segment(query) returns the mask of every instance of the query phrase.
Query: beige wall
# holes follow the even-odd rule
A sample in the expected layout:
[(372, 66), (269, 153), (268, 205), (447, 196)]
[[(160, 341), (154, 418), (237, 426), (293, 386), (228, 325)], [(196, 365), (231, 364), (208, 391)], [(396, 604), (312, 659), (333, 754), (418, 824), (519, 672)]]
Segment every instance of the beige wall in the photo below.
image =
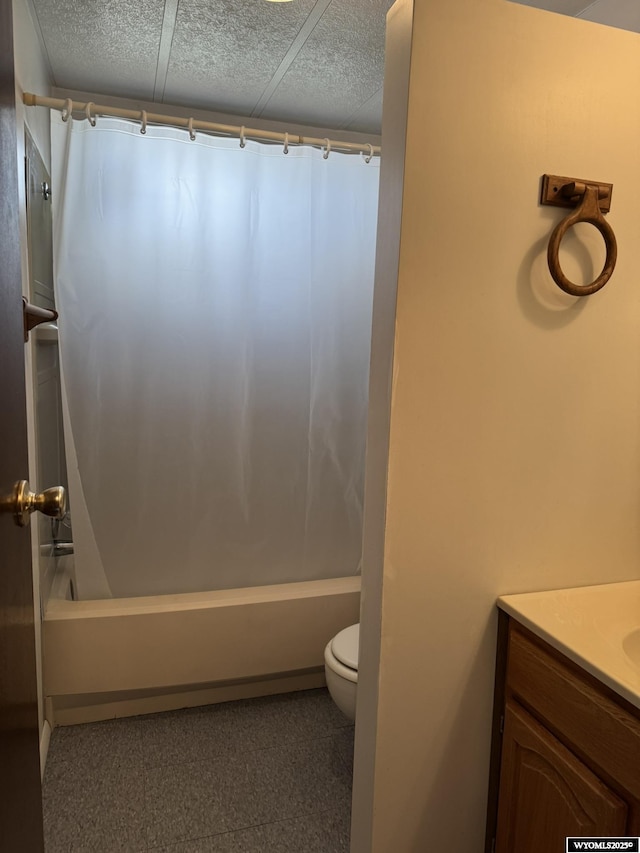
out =
[[(640, 77), (640, 36), (498, 0), (416, 0), (412, 48), (391, 420), (373, 817), (373, 845), (366, 848), (362, 826), (355, 826), (352, 850), (358, 853), (407, 853), (442, 848), (454, 853), (479, 853), (483, 848), (490, 733), (496, 596), (505, 593), (630, 579), (640, 577), (640, 109), (637, 99)], [(545, 172), (614, 182), (610, 220), (619, 240), (619, 262), (612, 281), (601, 293), (580, 300), (565, 295), (552, 283), (546, 267), (546, 241), (561, 212), (538, 206), (539, 178)], [(567, 244), (566, 271), (589, 270), (591, 255), (601, 258), (600, 239), (591, 234)], [(363, 621), (369, 620), (368, 594), (380, 581), (364, 565)], [(375, 744), (359, 742), (356, 761)]]
[[(37, 37), (36, 28), (26, 0), (13, 0), (14, 43), (16, 92), (17, 142), (20, 229), (22, 262), (23, 293), (28, 296), (29, 288), (25, 184), (24, 182), (25, 124), (29, 129), (46, 165), (50, 169), (50, 158), (49, 111), (24, 108), (21, 100), (23, 91), (32, 91), (48, 94), (51, 85), (48, 68)], [(36, 647), (37, 651), (39, 720), (41, 733), (44, 725), (44, 711), (42, 687), (41, 643), (40, 639), (41, 627), (39, 599), (39, 545), (37, 537), (37, 524), (32, 524), (31, 529), (34, 577), (34, 603), (36, 618)], [(33, 357), (32, 344), (25, 346), (29, 460), (29, 481), (36, 486), (36, 454), (33, 372)]]

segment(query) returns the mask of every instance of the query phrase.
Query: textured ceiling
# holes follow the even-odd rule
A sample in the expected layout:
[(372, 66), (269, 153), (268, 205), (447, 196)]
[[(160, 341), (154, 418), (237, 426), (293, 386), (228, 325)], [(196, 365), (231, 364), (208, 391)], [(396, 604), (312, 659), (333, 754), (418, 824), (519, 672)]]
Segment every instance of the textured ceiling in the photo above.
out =
[(640, 0), (594, 0), (552, 0), (514, 0), (523, 4), (584, 19), (590, 21), (636, 32), (640, 32)]
[(296, 0), (286, 3), (273, 3), (262, 0), (30, 0), (56, 87), (265, 118), (373, 133), (380, 133), (384, 55), (385, 16), (393, 0)]
[[(379, 134), (381, 121), (385, 15), (394, 0), (298, 0), (276, 4), (265, 0), (30, 0), (56, 87), (83, 91), (316, 126)], [(528, 5), (640, 32), (640, 0), (514, 0)]]

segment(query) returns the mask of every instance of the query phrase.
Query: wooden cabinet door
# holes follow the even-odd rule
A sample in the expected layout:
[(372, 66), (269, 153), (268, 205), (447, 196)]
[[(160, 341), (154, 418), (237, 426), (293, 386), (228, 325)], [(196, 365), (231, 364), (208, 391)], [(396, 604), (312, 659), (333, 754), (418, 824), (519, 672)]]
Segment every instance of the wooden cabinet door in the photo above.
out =
[(508, 702), (506, 707), (501, 766), (496, 853), (536, 853), (565, 850), (565, 836), (591, 836), (624, 835), (627, 821), (627, 804), (618, 797), (572, 753), (530, 715), (514, 702)]

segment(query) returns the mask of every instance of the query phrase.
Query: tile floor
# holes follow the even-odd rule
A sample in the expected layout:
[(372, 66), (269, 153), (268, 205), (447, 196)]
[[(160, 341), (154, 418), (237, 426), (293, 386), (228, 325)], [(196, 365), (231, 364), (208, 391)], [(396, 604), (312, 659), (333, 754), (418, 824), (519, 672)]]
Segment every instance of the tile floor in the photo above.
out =
[(115, 851), (175, 853), (348, 853), (349, 841), (353, 727), (332, 702), (324, 688), (173, 712), (54, 729), (49, 751), (43, 789), (46, 853), (111, 853)]

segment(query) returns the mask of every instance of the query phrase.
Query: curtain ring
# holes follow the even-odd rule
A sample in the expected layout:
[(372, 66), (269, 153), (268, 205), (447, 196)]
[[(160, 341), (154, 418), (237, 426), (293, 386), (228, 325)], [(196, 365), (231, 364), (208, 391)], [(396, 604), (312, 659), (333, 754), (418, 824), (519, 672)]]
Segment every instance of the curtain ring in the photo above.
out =
[(71, 116), (73, 108), (73, 101), (70, 99), (66, 99), (63, 106), (61, 113), (62, 119), (63, 122), (67, 122)]
[[(373, 149), (372, 143), (368, 143), (366, 147), (370, 150), (368, 156), (364, 156), (364, 161), (367, 165), (371, 160), (374, 154)], [(363, 154), (364, 155), (364, 152), (360, 152)]]
[(283, 152), (285, 155), (288, 154), (289, 135), (288, 132), (285, 132), (284, 137), (284, 143)]
[(141, 112), (141, 124), (140, 133), (144, 135), (145, 133), (146, 135), (147, 119), (147, 113), (144, 109)]
[(94, 127), (96, 126), (96, 120), (91, 114), (91, 109), (94, 105), (93, 102), (88, 102), (85, 107), (85, 114), (86, 118), (91, 126)]
[(331, 143), (329, 139), (325, 137), (325, 150), (323, 154), (323, 159), (327, 160), (331, 151)]
[(194, 130), (193, 129), (193, 120), (194, 122), (193, 116), (189, 118), (188, 126), (189, 136), (191, 141), (195, 141), (196, 139), (196, 134)]
[(241, 126), (239, 140), (240, 138), (240, 148), (245, 148), (246, 143), (245, 138), (245, 126)]

